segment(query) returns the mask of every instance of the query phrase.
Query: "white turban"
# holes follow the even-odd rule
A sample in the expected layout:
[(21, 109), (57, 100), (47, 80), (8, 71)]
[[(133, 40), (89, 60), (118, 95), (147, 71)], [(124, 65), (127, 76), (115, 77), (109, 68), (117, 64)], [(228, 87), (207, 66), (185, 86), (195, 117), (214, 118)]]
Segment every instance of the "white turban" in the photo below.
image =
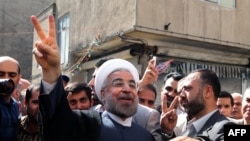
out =
[(128, 61), (121, 59), (111, 59), (102, 64), (100, 68), (98, 70), (95, 77), (95, 81), (94, 84), (95, 88), (95, 92), (99, 99), (100, 101), (101, 99), (101, 90), (104, 82), (107, 77), (114, 71), (118, 69), (124, 69), (129, 71), (132, 75), (136, 83), (140, 82), (139, 81), (139, 75), (138, 71), (133, 64)]

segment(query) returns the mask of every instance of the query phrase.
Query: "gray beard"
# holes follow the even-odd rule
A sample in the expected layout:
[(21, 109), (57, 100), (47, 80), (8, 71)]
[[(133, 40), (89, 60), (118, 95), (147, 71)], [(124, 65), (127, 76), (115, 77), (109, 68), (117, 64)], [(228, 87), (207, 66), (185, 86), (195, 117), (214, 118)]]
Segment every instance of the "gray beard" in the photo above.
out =
[(108, 96), (108, 100), (105, 101), (105, 106), (106, 110), (115, 115), (116, 115), (121, 118), (126, 118), (131, 117), (137, 112), (138, 102), (138, 98), (136, 98), (134, 99), (134, 103), (131, 105), (125, 104), (121, 105), (120, 103), (116, 103), (118, 102), (113, 100), (109, 97)]

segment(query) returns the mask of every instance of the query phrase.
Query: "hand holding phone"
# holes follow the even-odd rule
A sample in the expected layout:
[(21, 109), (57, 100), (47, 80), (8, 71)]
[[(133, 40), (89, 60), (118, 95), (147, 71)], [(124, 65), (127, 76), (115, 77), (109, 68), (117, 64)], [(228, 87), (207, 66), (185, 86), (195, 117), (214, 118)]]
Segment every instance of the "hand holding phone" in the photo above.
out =
[(156, 56), (153, 56), (154, 64), (155, 67), (156, 65), (156, 60), (157, 60)]

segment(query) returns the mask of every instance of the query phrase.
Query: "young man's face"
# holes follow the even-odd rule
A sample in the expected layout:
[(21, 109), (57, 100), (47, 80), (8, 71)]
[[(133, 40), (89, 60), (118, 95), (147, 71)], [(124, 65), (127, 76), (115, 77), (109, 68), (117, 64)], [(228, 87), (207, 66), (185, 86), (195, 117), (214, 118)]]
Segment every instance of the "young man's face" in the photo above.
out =
[(154, 91), (151, 90), (147, 88), (143, 88), (139, 90), (138, 95), (139, 99), (139, 103), (150, 108), (154, 108), (155, 99), (155, 95)]
[(73, 110), (88, 110), (92, 105), (91, 106), (91, 101), (88, 97), (85, 91), (81, 91), (76, 93), (69, 92), (68, 96), (67, 97), (69, 104), (70, 108)]
[(217, 103), (217, 108), (218, 108), (221, 114), (227, 117), (231, 117), (232, 109), (231, 101), (230, 98), (225, 98), (227, 97), (223, 98), (225, 97), (221, 98), (218, 98), (217, 101), (216, 105)]

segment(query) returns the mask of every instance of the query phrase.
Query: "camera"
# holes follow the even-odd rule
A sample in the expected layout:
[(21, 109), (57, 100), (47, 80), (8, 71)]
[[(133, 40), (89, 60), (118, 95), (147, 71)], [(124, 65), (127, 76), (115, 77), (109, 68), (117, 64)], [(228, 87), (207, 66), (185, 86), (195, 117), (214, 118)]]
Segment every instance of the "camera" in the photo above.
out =
[(0, 79), (0, 95), (9, 95), (14, 91), (15, 87), (14, 81), (11, 79)]

